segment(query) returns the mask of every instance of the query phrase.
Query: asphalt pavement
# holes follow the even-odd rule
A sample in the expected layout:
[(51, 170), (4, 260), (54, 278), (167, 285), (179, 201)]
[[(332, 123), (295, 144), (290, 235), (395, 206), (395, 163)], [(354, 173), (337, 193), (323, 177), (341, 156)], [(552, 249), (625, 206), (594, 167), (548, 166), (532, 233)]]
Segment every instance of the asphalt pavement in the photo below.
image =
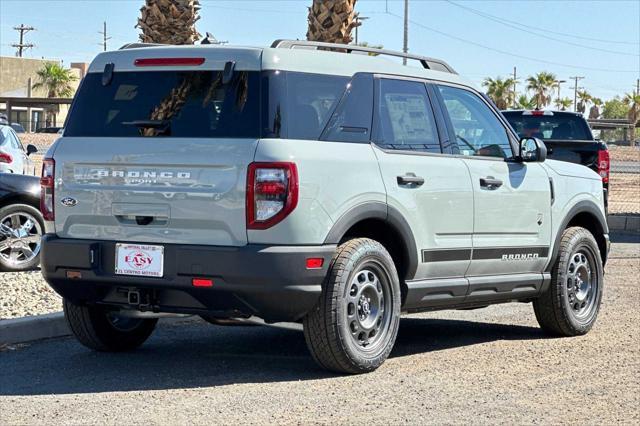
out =
[(608, 266), (604, 300), (597, 326), (587, 336), (574, 338), (547, 338), (537, 326), (531, 304), (503, 304), (480, 310), (437, 312), (404, 317), (395, 347), (389, 360), (377, 372), (356, 376), (337, 376), (317, 368), (308, 352), (299, 326), (214, 326), (196, 319), (161, 324), (149, 341), (136, 352), (115, 354), (90, 352), (70, 338), (54, 339), (20, 347), (3, 348), (0, 354), (0, 424), (183, 424), (296, 423), (348, 424), (449, 423), (638, 424), (640, 420), (640, 314), (637, 303), (640, 268), (640, 247), (638, 235), (615, 237), (611, 260)]

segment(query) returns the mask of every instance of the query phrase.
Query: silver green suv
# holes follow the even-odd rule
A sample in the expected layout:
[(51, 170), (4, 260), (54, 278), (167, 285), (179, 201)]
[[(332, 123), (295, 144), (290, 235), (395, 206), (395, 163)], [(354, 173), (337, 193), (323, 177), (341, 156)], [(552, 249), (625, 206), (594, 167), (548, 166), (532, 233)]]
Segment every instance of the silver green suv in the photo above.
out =
[[(43, 164), (41, 209), (47, 222), (42, 248), (42, 271), (49, 284), (64, 297), (64, 310), (72, 331), (82, 344), (99, 351), (132, 350), (150, 336), (159, 316), (169, 313), (199, 315), (213, 322), (256, 315), (268, 322), (301, 321), (311, 354), (322, 367), (338, 372), (359, 373), (374, 370), (385, 361), (395, 342), (401, 313), (446, 309), (469, 309), (509, 301), (532, 302), (540, 325), (551, 334), (569, 336), (587, 333), (597, 317), (603, 290), (603, 268), (609, 247), (601, 178), (584, 166), (547, 160), (544, 144), (536, 139), (519, 139), (492, 103), (440, 60), (375, 49), (280, 40), (268, 48), (129, 45), (117, 51), (100, 54), (92, 63), (74, 101), (63, 135), (51, 148)], [(401, 66), (396, 60), (403, 55), (419, 67)]]

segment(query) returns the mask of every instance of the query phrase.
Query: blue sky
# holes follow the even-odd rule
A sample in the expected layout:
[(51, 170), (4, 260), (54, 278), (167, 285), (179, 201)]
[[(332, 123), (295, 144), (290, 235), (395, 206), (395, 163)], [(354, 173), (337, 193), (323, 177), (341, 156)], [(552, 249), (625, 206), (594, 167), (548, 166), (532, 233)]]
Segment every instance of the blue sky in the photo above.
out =
[[(471, 1), (410, 0), (410, 19), (409, 48), (413, 52), (445, 59), (462, 75), (479, 84), (485, 76), (507, 76), (516, 65), (519, 76), (527, 76), (542, 70), (551, 71), (564, 81), (575, 75), (587, 77), (579, 84), (595, 95), (606, 99), (633, 90), (640, 75), (640, 0), (619, 1)], [(28, 34), (27, 41), (37, 45), (24, 56), (61, 59), (65, 62), (90, 61), (100, 50), (102, 22), (107, 20), (110, 49), (137, 39), (138, 30), (134, 28), (142, 0), (0, 0), (0, 55), (13, 56), (16, 50), (9, 45), (17, 41), (17, 32), (11, 28), (22, 23), (36, 27), (37, 31)], [(267, 45), (277, 38), (305, 38), (307, 7), (312, 0), (204, 0), (198, 27), (200, 32), (210, 31), (219, 39), (242, 45)], [(358, 0), (357, 9), (361, 15), (369, 17), (359, 29), (359, 40), (401, 50), (403, 1), (399, 0)], [(562, 86), (562, 97), (572, 95), (573, 83), (569, 81)]]

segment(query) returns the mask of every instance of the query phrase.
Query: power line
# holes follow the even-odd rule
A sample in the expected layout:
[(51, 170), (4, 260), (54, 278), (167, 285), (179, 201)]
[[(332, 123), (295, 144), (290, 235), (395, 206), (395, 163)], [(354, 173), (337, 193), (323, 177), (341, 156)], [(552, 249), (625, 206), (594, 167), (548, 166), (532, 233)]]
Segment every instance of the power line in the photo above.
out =
[(469, 12), (481, 17), (519, 31), (534, 35), (561, 43), (586, 49), (608, 53), (629, 56), (640, 57), (640, 54), (636, 54), (625, 52), (615, 51), (581, 44), (556, 38), (537, 32), (521, 28), (515, 24), (511, 24), (509, 21), (496, 17), (466, 6), (461, 5), (449, 0), (444, 0), (448, 3), (452, 5), (468, 11)]
[(619, 44), (634, 45), (639, 45), (640, 43), (635, 42), (621, 41), (610, 40), (586, 37), (573, 34), (559, 32), (547, 29), (540, 28), (536, 26), (532, 26), (521, 23), (485, 13), (470, 7), (461, 5), (449, 0), (444, 0), (449, 3), (456, 6), (480, 15), (481, 16), (495, 20), (504, 22), (519, 26), (557, 35), (590, 41), (593, 41), (605, 43)]
[(31, 26), (26, 26), (22, 24), (18, 27), (13, 27), (13, 29), (19, 32), (19, 43), (13, 44), (10, 46), (17, 48), (16, 56), (21, 57), (23, 56), (23, 51), (26, 49), (33, 48), (35, 44), (28, 43), (24, 43), (24, 35), (30, 31), (36, 30)]
[[(411, 20), (409, 20), (410, 23), (427, 30), (458, 41), (469, 44), (509, 56), (546, 64), (570, 68), (587, 70), (608, 72), (629, 73), (637, 73), (637, 70), (618, 70), (602, 68), (580, 66), (544, 60), (539, 58), (531, 57), (510, 52), (495, 48), (450, 34), (425, 25)], [(402, 19), (402, 17), (391, 12), (387, 13), (397, 18)]]

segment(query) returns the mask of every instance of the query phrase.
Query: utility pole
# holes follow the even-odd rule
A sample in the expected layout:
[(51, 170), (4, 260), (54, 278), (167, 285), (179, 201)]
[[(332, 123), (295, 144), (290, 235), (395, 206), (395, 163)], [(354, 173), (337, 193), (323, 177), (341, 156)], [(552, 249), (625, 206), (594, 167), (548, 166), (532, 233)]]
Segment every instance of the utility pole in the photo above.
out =
[(369, 17), (363, 16), (356, 16), (355, 21), (356, 21), (355, 32), (355, 44), (358, 45), (358, 28), (361, 24), (361, 20), (362, 21), (369, 19)]
[(103, 42), (102, 40), (103, 51), (107, 51), (107, 41), (111, 39), (113, 37), (107, 37), (107, 26), (106, 22), (107, 21), (103, 22), (103, 31), (97, 33), (104, 35), (103, 36)]
[(515, 66), (513, 68), (513, 105), (511, 106), (515, 107), (516, 101), (516, 93), (517, 75), (517, 70)]
[(569, 78), (574, 80), (574, 112), (578, 111), (577, 110), (577, 97), (578, 85), (578, 81), (585, 78), (584, 76), (572, 76), (574, 77), (569, 77)]
[(16, 56), (21, 57), (23, 56), (23, 51), (29, 48), (33, 48), (35, 46), (32, 44), (24, 44), (24, 35), (30, 31), (36, 30), (31, 26), (26, 26), (22, 24), (18, 27), (13, 27), (13, 29), (19, 32), (19, 43), (10, 45), (13, 47), (17, 48)]
[[(403, 47), (403, 51), (405, 54), (408, 53), (408, 19), (409, 7), (408, 0), (404, 0), (404, 26)], [(403, 59), (403, 65), (407, 65), (407, 60), (405, 56)]]

